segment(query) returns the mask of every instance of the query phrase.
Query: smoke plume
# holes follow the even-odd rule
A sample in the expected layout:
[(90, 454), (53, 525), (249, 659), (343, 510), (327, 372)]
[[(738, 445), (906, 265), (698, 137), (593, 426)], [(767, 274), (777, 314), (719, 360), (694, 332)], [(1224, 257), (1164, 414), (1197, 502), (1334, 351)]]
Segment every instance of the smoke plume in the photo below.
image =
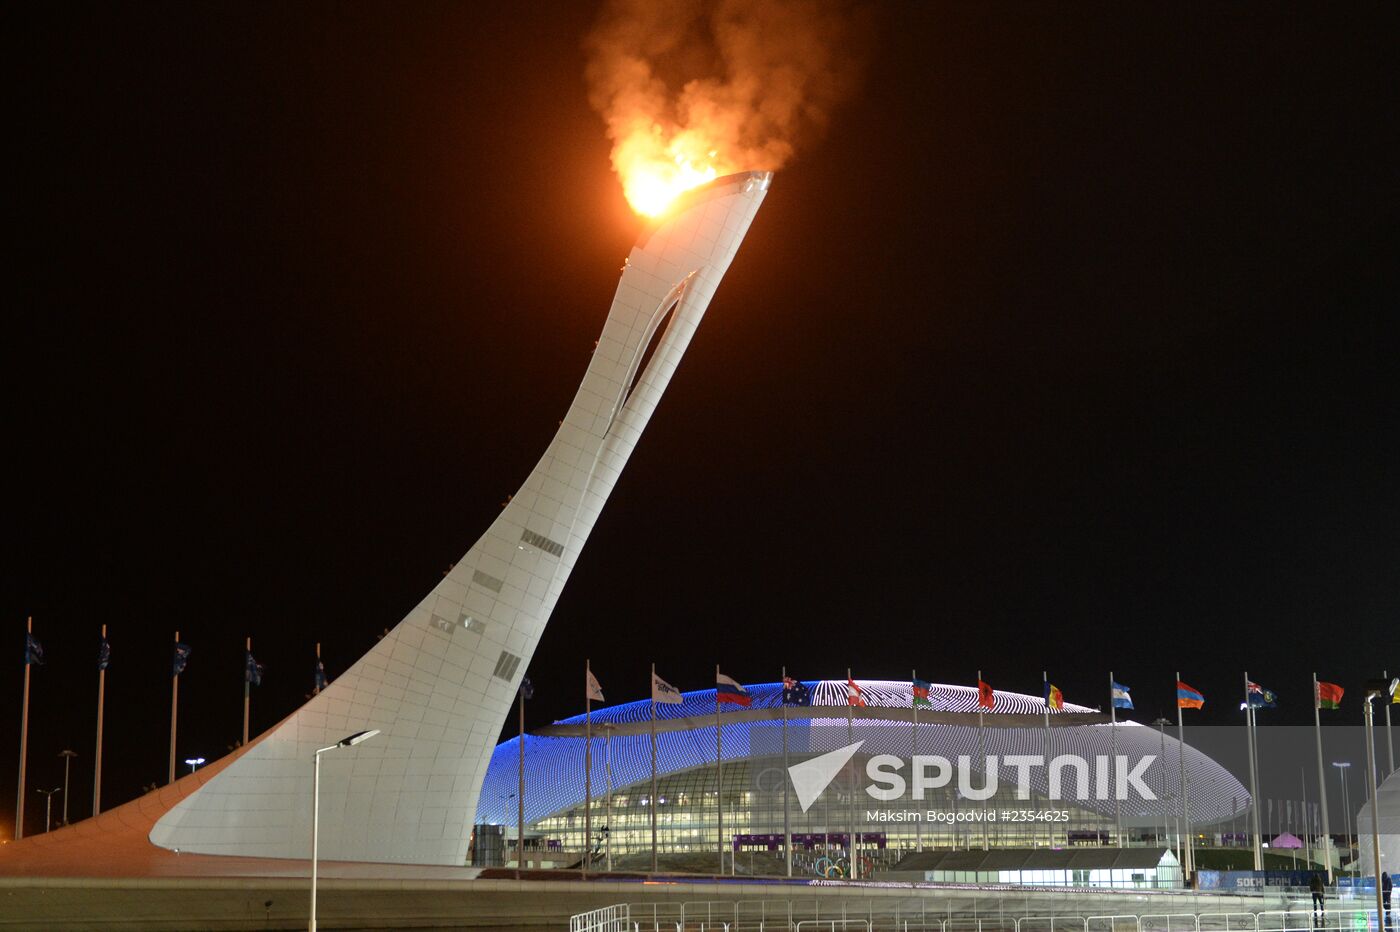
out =
[(797, 146), (823, 131), (834, 108), (855, 89), (867, 31), (863, 17), (849, 4), (832, 0), (609, 0), (587, 42), (590, 101), (604, 119), (613, 144), (612, 160), (635, 207), (651, 213), (636, 195), (655, 198), (660, 190), (679, 190), (734, 171), (779, 169), (792, 158)]

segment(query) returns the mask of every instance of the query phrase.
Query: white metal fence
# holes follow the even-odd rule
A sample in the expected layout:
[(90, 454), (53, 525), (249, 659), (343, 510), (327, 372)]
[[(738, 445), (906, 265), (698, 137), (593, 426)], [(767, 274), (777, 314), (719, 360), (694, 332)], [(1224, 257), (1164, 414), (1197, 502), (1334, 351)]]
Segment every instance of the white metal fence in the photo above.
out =
[(570, 921), (570, 932), (849, 932), (856, 929), (865, 932), (1381, 932), (1375, 909), (1332, 909), (1316, 914), (1304, 908), (1255, 912), (1226, 912), (1131, 914), (1092, 916), (941, 916), (928, 914), (923, 905), (912, 910), (873, 901), (832, 903), (815, 900), (780, 900), (701, 901), (674, 903), (619, 904), (573, 916)]

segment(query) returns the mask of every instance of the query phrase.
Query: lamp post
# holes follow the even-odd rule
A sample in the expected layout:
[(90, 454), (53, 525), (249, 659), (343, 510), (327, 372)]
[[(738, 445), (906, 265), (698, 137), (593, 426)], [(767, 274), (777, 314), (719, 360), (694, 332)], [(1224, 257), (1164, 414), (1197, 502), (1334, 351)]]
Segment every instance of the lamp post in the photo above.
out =
[(1344, 812), (1343, 829), (1345, 836), (1345, 849), (1350, 852), (1351, 844), (1351, 819), (1347, 781), (1346, 777), (1351, 763), (1344, 761), (1332, 762), (1332, 766), (1338, 769), (1342, 792)]
[(1166, 779), (1165, 763), (1166, 759), (1165, 738), (1165, 727), (1171, 723), (1164, 717), (1160, 716), (1152, 723), (1159, 728), (1160, 746), (1161, 778), (1159, 782), (1161, 798), (1164, 802), (1163, 809), (1163, 835), (1169, 837), (1169, 814), (1165, 803), (1167, 796), (1165, 785)]
[(62, 788), (58, 787), (50, 790), (39, 789), (35, 792), (46, 796), (46, 819), (45, 834), (51, 830), (52, 804), (52, 795), (63, 792)]
[(316, 920), (317, 902), (319, 823), (319, 789), (320, 757), (324, 752), (359, 744), (379, 734), (380, 729), (371, 729), (353, 734), (330, 746), (318, 749), (313, 756), (313, 826), (311, 872), (311, 884), (309, 932), (316, 932), (317, 926)]
[(1374, 719), (1372, 700), (1380, 696), (1390, 698), (1400, 686), (1400, 678), (1388, 681), (1384, 679), (1368, 681), (1363, 701), (1366, 736), (1366, 784), (1371, 809), (1373, 860), (1376, 882), (1377, 920), (1378, 927), (1390, 928), (1382, 874), (1380, 843), (1380, 816), (1374, 747), (1373, 723)]
[(77, 756), (76, 752), (69, 750), (63, 750), (57, 755), (64, 759), (63, 811), (62, 824), (65, 826), (69, 824), (69, 809), (68, 805), (69, 793), (69, 771), (71, 760)]
[(185, 759), (184, 763), (190, 767), (191, 774), (195, 772), (199, 766), (205, 763), (206, 759), (202, 757), (197, 757), (195, 758)]

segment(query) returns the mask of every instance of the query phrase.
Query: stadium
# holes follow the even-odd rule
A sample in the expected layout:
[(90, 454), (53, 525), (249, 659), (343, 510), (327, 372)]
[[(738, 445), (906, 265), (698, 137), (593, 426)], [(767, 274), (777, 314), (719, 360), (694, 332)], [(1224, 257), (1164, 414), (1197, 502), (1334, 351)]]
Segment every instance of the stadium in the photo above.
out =
[[(748, 685), (749, 708), (721, 707), (723, 840), (719, 839), (716, 788), (716, 690), (684, 692), (681, 703), (655, 705), (657, 855), (678, 864), (688, 855), (707, 855), (712, 865), (720, 846), (729, 854), (725, 872), (767, 869), (782, 861), (786, 822), (799, 870), (846, 848), (854, 822), (861, 856), (878, 869), (917, 849), (1050, 848), (1110, 844), (1121, 823), (1124, 845), (1179, 845), (1181, 744), (1158, 730), (1123, 721), (1111, 727), (1107, 713), (1067, 703), (1048, 713), (1043, 698), (998, 690), (980, 728), (976, 687), (931, 684), (928, 706), (915, 710), (910, 681), (857, 680), (865, 706), (848, 706), (846, 680), (806, 681), (810, 706), (784, 706), (781, 682)], [(590, 863), (639, 868), (651, 862), (652, 703), (645, 699), (592, 710), (592, 788), (584, 786), (586, 716), (571, 717), (523, 737), (525, 862), (561, 866), (580, 863), (586, 847), (596, 852)], [(986, 802), (972, 802), (953, 784), (930, 793), (918, 805), (923, 812), (943, 814), (940, 820), (880, 821), (863, 792), (851, 799), (851, 772), (862, 775), (870, 757), (925, 755), (982, 760), (984, 755), (1080, 755), (1090, 760), (1116, 752), (1131, 761), (1152, 758), (1139, 773), (1156, 797), (1115, 804), (1110, 793), (1051, 799), (1044, 770), (1030, 773), (1030, 799), (1018, 799), (1015, 781), (1003, 780)], [(520, 738), (496, 747), (480, 798), (473, 863), (515, 863), (519, 816)], [(1192, 830), (1207, 844), (1249, 808), (1248, 790), (1221, 765), (1187, 746), (1184, 761)], [(790, 764), (861, 742), (850, 767), (805, 811), (787, 794), (782, 752), (786, 740)], [(975, 820), (976, 810), (1055, 810), (1056, 822)], [(591, 806), (592, 839), (585, 843), (585, 807)]]

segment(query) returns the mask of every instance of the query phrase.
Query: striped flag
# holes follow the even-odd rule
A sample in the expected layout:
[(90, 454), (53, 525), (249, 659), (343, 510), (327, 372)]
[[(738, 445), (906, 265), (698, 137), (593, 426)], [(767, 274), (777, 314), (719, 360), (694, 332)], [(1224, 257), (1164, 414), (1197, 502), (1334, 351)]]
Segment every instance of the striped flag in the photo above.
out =
[(929, 682), (918, 679), (914, 679), (911, 683), (912, 693), (913, 698), (912, 702), (914, 706), (921, 706), (932, 708), (932, 703), (929, 697), (931, 686)]
[(1045, 682), (1045, 703), (1049, 708), (1062, 711), (1064, 704), (1062, 692), (1052, 684)]
[(852, 678), (848, 674), (848, 706), (855, 706), (864, 707), (866, 703), (863, 697), (861, 688), (856, 684)]
[(1131, 698), (1129, 688), (1115, 681), (1111, 683), (1111, 697), (1113, 708), (1133, 710), (1134, 708)]
[(717, 672), (717, 702), (723, 704), (732, 704), (746, 707), (750, 706), (751, 698), (748, 692), (741, 684), (729, 677)]
[(1205, 703), (1203, 694), (1181, 681), (1177, 681), (1177, 699), (1178, 707), (1182, 709), (1192, 708), (1201, 709)]

